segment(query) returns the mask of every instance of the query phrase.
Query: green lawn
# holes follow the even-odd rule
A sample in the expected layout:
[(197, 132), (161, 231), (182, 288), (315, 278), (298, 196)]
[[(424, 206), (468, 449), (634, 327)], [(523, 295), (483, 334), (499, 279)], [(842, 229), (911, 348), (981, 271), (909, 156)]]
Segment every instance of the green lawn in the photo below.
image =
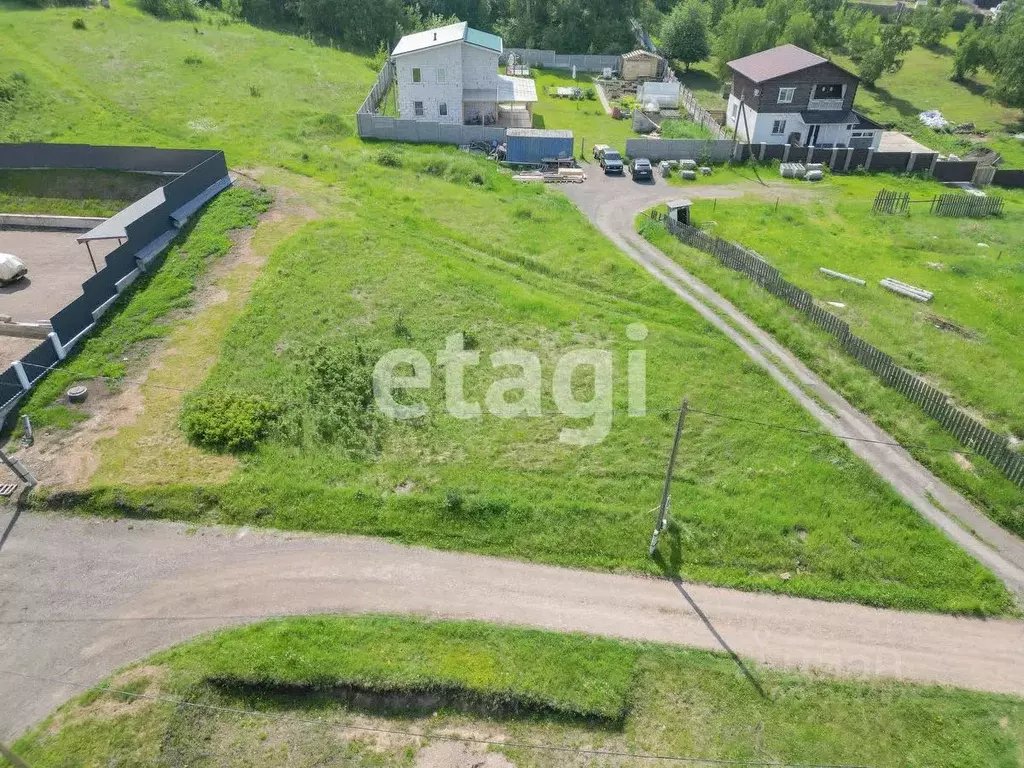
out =
[[(885, 766), (1016, 766), (1024, 748), (1024, 702), (1014, 697), (889, 682), (859, 682), (781, 672), (746, 661), (746, 670), (760, 685), (763, 697), (726, 654), (472, 623), (374, 617), (309, 617), (271, 621), (200, 638), (129, 667), (65, 705), (12, 746), (34, 768), (119, 765), (262, 766), (315, 766), (339, 761), (355, 766), (409, 766), (443, 742), (441, 733), (498, 742), (474, 747), (481, 762), (489, 748), (520, 766), (604, 765), (605, 758), (526, 748), (524, 744), (721, 760)], [(339, 724), (427, 735), (422, 739), (340, 728)], [(646, 765), (648, 761), (619, 758), (608, 765)], [(178, 706), (179, 699), (200, 706)]]
[(615, 120), (605, 112), (599, 99), (570, 100), (549, 95), (546, 90), (564, 87), (594, 88), (593, 79), (589, 74), (579, 73), (576, 81), (567, 73), (533, 69), (539, 102), (534, 105), (534, 128), (567, 129), (573, 132), (578, 153), (581, 141), (585, 144), (584, 158), (589, 159), (593, 144), (609, 144), (624, 154), (626, 139), (637, 136), (628, 119)]
[[(943, 188), (933, 183), (892, 176), (831, 176), (813, 204), (779, 204), (751, 198), (696, 202), (692, 211), (697, 225), (757, 250), (789, 280), (819, 299), (844, 305), (824, 307), (849, 323), (852, 330), (949, 394), (954, 401), (1005, 434), (1024, 435), (1024, 390), (1017, 384), (1024, 376), (1024, 358), (1019, 345), (1024, 325), (1016, 306), (1024, 290), (1024, 247), (1019, 235), (1024, 218), (1024, 194), (1009, 193), (1004, 217), (984, 220), (941, 218), (930, 215), (927, 204), (911, 206), (910, 216), (874, 215), (871, 211), (874, 194), (882, 187), (910, 192), (912, 199), (929, 199)], [(958, 447), (943, 429), (840, 351), (838, 344), (807, 320), (738, 274), (652, 228), (648, 233), (674, 257), (727, 296), (821, 372), (846, 395), (908, 445), (919, 444)], [(1001, 525), (1024, 535), (1024, 493), (979, 457), (970, 457), (975, 469), (969, 472), (948, 453), (923, 452), (918, 456), (977, 499)], [(934, 291), (935, 299), (925, 306), (879, 288), (878, 280), (888, 276)], [(817, 268), (826, 267), (868, 280), (865, 288), (825, 277)], [(942, 330), (941, 321), (951, 321), (963, 330)]]
[(723, 86), (717, 75), (712, 61), (704, 61), (692, 64), (689, 71), (677, 63), (675, 67), (679, 81), (693, 93), (697, 101), (707, 109), (723, 111), (727, 109), (727, 99), (722, 96)]
[[(160, 467), (161, 446), (128, 429), (99, 443), (100, 469), (92, 489), (41, 500), (41, 504), (80, 511), (380, 535), (407, 542), (590, 568), (662, 573), (646, 554), (676, 407), (684, 393), (698, 407), (814, 430), (815, 422), (740, 351), (600, 236), (565, 198), (541, 187), (518, 185), (487, 161), (449, 149), (361, 142), (345, 133), (374, 73), (366, 59), (241, 25), (162, 23), (120, 6), (108, 11), (4, 11), (0, 32), (32, 82), (50, 84), (16, 108), (5, 137), (98, 140), (94, 109), (101, 110), (102, 141), (225, 145), (231, 166), (283, 166), (297, 172), (281, 182), (281, 198), (319, 218), (277, 246), (204, 383), (180, 370), (173, 381), (201, 391), (192, 402), (223, 403), (223, 395), (240, 391), (264, 397), (281, 417), (253, 452), (219, 463), (216, 483), (203, 472), (138, 477), (137, 466)], [(838, 441), (694, 416), (688, 424), (673, 497), (673, 527), (661, 544), (669, 569), (695, 581), (919, 610), (998, 614), (1013, 610), (1003, 585), (922, 519)], [(397, 346), (411, 346), (434, 359), (446, 336), (462, 330), (483, 355), (484, 365), (466, 384), (478, 398), (496, 378), (487, 354), (514, 345), (539, 354), (546, 383), (561, 352), (585, 346), (608, 350), (616, 368), (611, 431), (602, 443), (581, 449), (558, 442), (562, 427), (583, 428), (592, 420), (543, 415), (518, 419), (457, 419), (441, 412), (441, 368), (425, 397), (435, 410), (428, 419), (383, 425), (332, 405), (366, 394), (313, 362), (342, 366), (359, 346), (367, 360)], [(135, 343), (166, 334), (212, 257), (227, 249), (226, 229), (249, 225), (267, 201), (222, 195), (206, 212), (150, 283), (140, 288), (63, 369), (35, 392), (25, 407), (41, 421), (66, 425), (81, 415), (52, 405), (68, 378), (121, 377), (149, 347)], [(648, 416), (628, 417), (623, 381), (628, 352), (646, 349)], [(639, 320), (650, 332), (642, 344), (627, 340), (625, 327)], [(218, 127), (198, 136), (187, 123), (205, 115)], [(77, 13), (88, 13), (85, 32), (70, 27)], [(263, 80), (262, 97), (251, 97), (246, 83)], [(590, 378), (578, 377), (579, 397), (586, 400)], [(238, 411), (211, 408), (225, 422)], [(203, 64), (184, 64), (187, 51)], [(542, 405), (553, 408), (548, 387)]]
[[(1005, 168), (1024, 168), (1024, 140), (1013, 138), (1012, 134), (1024, 132), (1024, 115), (1021, 110), (1007, 107), (985, 96), (982, 90), (992, 82), (984, 72), (964, 83), (957, 83), (949, 79), (952, 68), (952, 56), (959, 33), (948, 34), (940, 50), (929, 50), (916, 45), (906, 56), (904, 65), (898, 73), (882, 75), (874, 90), (863, 86), (858, 91), (855, 107), (871, 119), (883, 124), (894, 124), (898, 130), (909, 133), (920, 142), (941, 152), (965, 153), (976, 143), (997, 150), (1003, 155)], [(986, 138), (939, 133), (919, 123), (918, 113), (932, 109), (939, 109), (946, 118), (956, 123), (973, 122), (978, 130), (989, 132)], [(836, 62), (856, 72), (856, 65), (843, 57), (835, 57)]]

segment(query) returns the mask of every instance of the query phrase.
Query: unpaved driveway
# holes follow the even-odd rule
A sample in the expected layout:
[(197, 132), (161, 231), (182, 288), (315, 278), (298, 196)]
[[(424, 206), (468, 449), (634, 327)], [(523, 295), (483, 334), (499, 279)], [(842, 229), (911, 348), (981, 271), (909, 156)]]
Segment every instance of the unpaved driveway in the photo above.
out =
[[(407, 548), (377, 539), (189, 528), (182, 524), (116, 521), (22, 513), (0, 551), (0, 738), (11, 738), (81, 689), (53, 680), (72, 680), (91, 686), (122, 665), (211, 629), (279, 615), (323, 612), (416, 614), (487, 621), (723, 649), (779, 666), (811, 668), (955, 685), (1024, 695), (1024, 623), (1004, 620), (986, 621), (878, 610), (865, 607), (755, 594), (647, 578), (580, 571), (421, 548)], [(0, 514), (0, 532), (8, 522)]]
[(1020, 600), (1024, 600), (1024, 541), (1001, 528), (902, 449), (884, 443), (895, 443), (895, 439), (854, 408), (792, 354), (727, 301), (637, 234), (633, 224), (637, 213), (656, 204), (676, 198), (723, 198), (751, 194), (784, 199), (813, 194), (813, 188), (767, 180), (765, 185), (753, 181), (748, 184), (720, 186), (696, 184), (683, 188), (670, 186), (661, 178), (650, 184), (636, 184), (628, 178), (606, 177), (597, 170), (584, 184), (564, 185), (567, 196), (625, 253), (730, 338), (755, 362), (761, 366), (831, 433), (859, 439), (845, 441), (849, 448), (889, 482), (906, 501), (972, 556), (995, 573)]

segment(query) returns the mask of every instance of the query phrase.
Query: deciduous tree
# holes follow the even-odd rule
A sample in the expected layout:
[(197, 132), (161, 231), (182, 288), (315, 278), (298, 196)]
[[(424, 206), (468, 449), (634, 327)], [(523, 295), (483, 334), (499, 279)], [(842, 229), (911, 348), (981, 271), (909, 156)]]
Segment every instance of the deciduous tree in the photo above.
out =
[(667, 56), (683, 62), (688, 71), (691, 64), (708, 58), (711, 51), (708, 35), (708, 10), (701, 0), (686, 0), (686, 2), (676, 6), (664, 22), (661, 31), (661, 46)]

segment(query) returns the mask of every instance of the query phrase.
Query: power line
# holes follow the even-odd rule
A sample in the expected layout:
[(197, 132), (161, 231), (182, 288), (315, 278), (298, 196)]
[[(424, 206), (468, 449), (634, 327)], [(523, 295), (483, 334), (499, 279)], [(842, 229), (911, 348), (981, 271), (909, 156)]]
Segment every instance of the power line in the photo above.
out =
[(305, 718), (237, 707), (209, 704), (175, 697), (154, 695), (124, 690), (106, 686), (93, 686), (71, 680), (34, 675), (1, 669), (0, 673), (34, 680), (71, 686), (85, 690), (98, 690), (128, 697), (155, 701), (226, 714), (249, 716), (357, 731), (420, 739), (439, 740), (478, 745), (582, 755), (597, 757), (611, 757), (695, 764), (746, 766), (766, 768), (870, 768), (869, 766), (848, 764), (829, 764), (713, 758), (659, 754), (647, 754), (613, 750), (603, 750), (469, 737), (437, 733), (430, 733), (361, 725), (353, 725), (335, 721)]

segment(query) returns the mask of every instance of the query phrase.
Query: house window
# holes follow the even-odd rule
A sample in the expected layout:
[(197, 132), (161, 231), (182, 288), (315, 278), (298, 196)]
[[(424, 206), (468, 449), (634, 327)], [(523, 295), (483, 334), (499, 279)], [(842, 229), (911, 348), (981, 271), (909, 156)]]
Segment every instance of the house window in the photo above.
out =
[(415, 84), (421, 82), (421, 68), (412, 68), (412, 79)]
[(437, 83), (446, 83), (446, 72), (444, 68), (438, 68), (436, 72), (437, 74)]
[(814, 98), (822, 100), (841, 99), (843, 96), (843, 84), (828, 84), (826, 85), (817, 85), (815, 89)]
[(422, 101), (416, 101), (413, 103), (415, 116), (420, 117), (424, 116), (424, 107)]
[(795, 93), (795, 87), (779, 88), (778, 103), (781, 104), (787, 104), (792, 103)]
[(439, 116), (447, 116), (448, 113), (447, 104), (442, 102), (439, 106)]
[(785, 134), (787, 120), (774, 120), (772, 130), (772, 135), (781, 135)]
[(733, 103), (730, 108), (730, 117), (731, 117), (735, 118), (737, 114), (738, 110), (738, 105), (737, 103)]
[(847, 130), (852, 130), (854, 126), (852, 124), (848, 124), (847, 126)]

